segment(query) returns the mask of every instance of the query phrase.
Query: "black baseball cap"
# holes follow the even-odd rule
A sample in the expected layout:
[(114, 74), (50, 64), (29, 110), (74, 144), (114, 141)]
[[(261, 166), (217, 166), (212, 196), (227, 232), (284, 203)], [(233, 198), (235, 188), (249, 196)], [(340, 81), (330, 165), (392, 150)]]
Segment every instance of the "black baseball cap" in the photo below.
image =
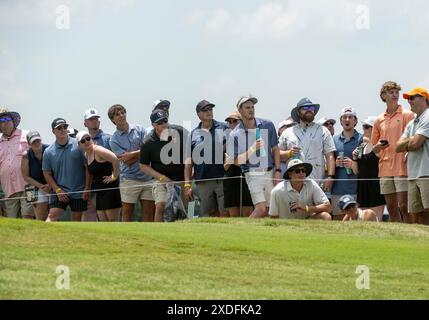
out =
[(66, 120), (62, 118), (58, 118), (54, 119), (51, 125), (52, 129), (54, 129), (61, 125), (68, 125), (66, 126), (70, 125), (66, 122)]
[(196, 111), (197, 113), (202, 111), (206, 111), (204, 110), (210, 107), (213, 108), (216, 106), (213, 104), (206, 100), (203, 100), (199, 102), (196, 107)]
[(151, 117), (150, 115), (151, 122), (156, 124), (163, 120), (167, 120), (168, 122), (168, 113), (163, 110), (156, 110), (152, 112)]

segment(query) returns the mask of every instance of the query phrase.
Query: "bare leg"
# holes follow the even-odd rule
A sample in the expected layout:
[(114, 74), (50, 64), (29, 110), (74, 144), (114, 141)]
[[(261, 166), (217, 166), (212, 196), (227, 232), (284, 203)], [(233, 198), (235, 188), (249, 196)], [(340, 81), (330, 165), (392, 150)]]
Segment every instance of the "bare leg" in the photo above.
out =
[(121, 208), (117, 208), (113, 209), (109, 209), (104, 211), (98, 211), (98, 213), (100, 212), (105, 215), (107, 219), (106, 221), (109, 222), (119, 222)]
[(232, 208), (227, 208), (229, 216), (230, 217), (240, 217), (240, 208), (238, 207), (230, 207)]
[(131, 222), (133, 216), (135, 204), (125, 203), (123, 201), (122, 214), (122, 221), (125, 222)]
[(141, 200), (142, 215), (143, 221), (144, 222), (152, 222), (154, 221), (155, 205), (154, 201), (145, 200)]
[(46, 221), (47, 222), (59, 221), (59, 220), (61, 216), (64, 211), (64, 209), (58, 208), (51, 208), (49, 212), (48, 217)]
[(83, 212), (73, 212), (72, 210), (71, 214), (71, 218), (72, 222), (81, 222), (82, 220)]
[(34, 205), (34, 210), (36, 218), (36, 219), (42, 221), (46, 221), (49, 211), (48, 205), (49, 207), (48, 202), (44, 203), (39, 203)]
[(255, 205), (255, 208), (250, 216), (250, 218), (265, 218), (268, 214), (268, 210), (266, 206), (266, 202), (265, 201)]
[(163, 222), (163, 216), (166, 202), (160, 202), (155, 205), (156, 208), (155, 213), (155, 222)]
[(389, 218), (391, 222), (402, 222), (401, 216), (399, 212), (398, 201), (396, 192), (392, 194), (384, 195), (385, 197), (387, 207), (389, 214)]
[(405, 223), (411, 224), (414, 223), (413, 215), (408, 213), (408, 192), (399, 192), (398, 194), (397, 192), (398, 205), (401, 212), (402, 214), (404, 224)]
[(429, 209), (428, 209), (423, 212), (418, 214), (418, 219), (420, 224), (427, 225), (429, 225)]

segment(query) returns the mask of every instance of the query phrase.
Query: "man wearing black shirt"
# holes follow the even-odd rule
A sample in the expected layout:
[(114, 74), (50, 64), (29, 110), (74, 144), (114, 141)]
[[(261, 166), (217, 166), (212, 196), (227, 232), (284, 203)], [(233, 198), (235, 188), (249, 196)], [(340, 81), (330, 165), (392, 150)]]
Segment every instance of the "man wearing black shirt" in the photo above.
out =
[(162, 110), (154, 110), (151, 115), (151, 120), (154, 130), (145, 138), (141, 148), (140, 159), (140, 166), (142, 171), (147, 175), (152, 176), (155, 180), (153, 187), (153, 195), (155, 202), (156, 209), (155, 214), (155, 222), (163, 222), (163, 215), (167, 198), (167, 183), (174, 181), (180, 181), (182, 184), (184, 180), (184, 144), (187, 140), (186, 131), (183, 127), (176, 125), (172, 125), (168, 123), (168, 114)]

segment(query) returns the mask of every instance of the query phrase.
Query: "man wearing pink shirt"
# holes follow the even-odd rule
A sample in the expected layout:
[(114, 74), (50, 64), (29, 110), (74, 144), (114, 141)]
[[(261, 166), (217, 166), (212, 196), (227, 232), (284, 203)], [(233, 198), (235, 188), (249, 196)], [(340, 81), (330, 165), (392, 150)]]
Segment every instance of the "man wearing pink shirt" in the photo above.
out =
[(405, 153), (396, 153), (396, 143), (401, 137), (407, 125), (414, 117), (414, 113), (402, 107), (399, 103), (399, 93), (401, 89), (400, 85), (392, 81), (388, 81), (382, 87), (380, 94), (382, 101), (385, 102), (387, 107), (385, 112), (377, 117), (375, 121), (372, 133), (371, 141), (374, 146), (373, 150), (376, 154), (379, 153), (379, 166), (380, 188), (381, 193), (385, 198), (391, 222), (400, 222), (413, 223), (412, 215), (408, 213), (408, 194), (407, 167), (405, 159)]
[(6, 213), (9, 218), (16, 218), (18, 217), (34, 219), (34, 212), (32, 206), (24, 198), (25, 196), (24, 191), (26, 183), (22, 175), (21, 166), (22, 156), (28, 150), (28, 145), (25, 134), (21, 130), (17, 128), (21, 119), (20, 115), (16, 112), (11, 112), (5, 108), (0, 108), (0, 131), (2, 135), (0, 139), (0, 181), (5, 194), (5, 209)]

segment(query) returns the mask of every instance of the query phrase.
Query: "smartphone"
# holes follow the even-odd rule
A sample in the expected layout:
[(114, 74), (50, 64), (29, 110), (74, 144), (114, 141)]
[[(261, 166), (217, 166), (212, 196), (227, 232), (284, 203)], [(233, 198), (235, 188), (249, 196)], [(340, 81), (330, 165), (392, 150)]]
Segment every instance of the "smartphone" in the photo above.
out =
[(386, 140), (380, 140), (380, 143), (383, 145), (388, 145), (388, 141)]

